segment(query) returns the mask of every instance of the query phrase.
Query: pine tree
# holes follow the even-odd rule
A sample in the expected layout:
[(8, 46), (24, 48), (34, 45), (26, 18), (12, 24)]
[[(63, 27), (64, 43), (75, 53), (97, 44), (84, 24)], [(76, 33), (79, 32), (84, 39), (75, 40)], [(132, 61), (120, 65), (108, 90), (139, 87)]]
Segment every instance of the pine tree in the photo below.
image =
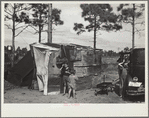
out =
[[(77, 24), (79, 23), (74, 23), (74, 30), (78, 32), (77, 33), (78, 35), (84, 32), (89, 31), (87, 32), (93, 31), (94, 33), (94, 54), (96, 55), (95, 51), (96, 49), (96, 35), (97, 31), (105, 30), (108, 31), (116, 31), (122, 29), (122, 27), (120, 23), (119, 24), (119, 19), (118, 19), (119, 17), (113, 12), (113, 8), (108, 4), (81, 4), (80, 6), (82, 10), (82, 16), (84, 19), (84, 20), (89, 22), (89, 25), (85, 26), (81, 23)], [(96, 63), (96, 60), (95, 61)]]
[[(5, 25), (7, 28), (12, 30), (12, 51), (11, 58), (12, 56), (11, 67), (15, 66), (14, 65), (14, 61), (15, 45), (15, 37), (16, 37), (26, 29), (29, 25), (28, 26), (29, 21), (29, 17), (26, 12), (27, 11), (31, 8), (27, 5), (29, 4), (25, 4), (9, 3), (5, 3), (4, 6), (5, 4), (4, 9), (5, 15), (4, 19), (5, 21)], [(12, 27), (8, 22), (12, 21)], [(16, 31), (20, 30), (19, 31), (19, 32)]]
[[(120, 11), (120, 15), (119, 16), (120, 20), (124, 23), (131, 24), (132, 26), (132, 32), (131, 30), (132, 34), (132, 50), (135, 46), (134, 43), (135, 37), (135, 33), (140, 33), (140, 31), (144, 31), (144, 29), (137, 29), (136, 25), (144, 25), (145, 21), (145, 20), (140, 17), (143, 15), (145, 8), (145, 4), (121, 4), (117, 7), (117, 11)], [(135, 22), (137, 21), (138, 18), (139, 20), (139, 22)]]
[[(48, 4), (30, 4), (32, 8), (33, 14), (32, 13), (33, 19), (31, 23), (32, 25), (32, 29), (33, 27), (36, 31), (36, 33), (39, 33), (39, 42), (41, 42), (41, 33), (43, 32), (47, 32), (47, 30), (43, 30), (43, 27), (46, 25), (48, 25), (48, 17), (50, 17), (48, 14), (48, 9), (49, 11), (48, 6)], [(53, 9), (52, 10), (52, 24), (57, 25), (55, 26), (59, 25), (63, 25), (64, 22), (60, 19), (61, 10), (55, 8)], [(38, 30), (37, 28), (38, 26)]]

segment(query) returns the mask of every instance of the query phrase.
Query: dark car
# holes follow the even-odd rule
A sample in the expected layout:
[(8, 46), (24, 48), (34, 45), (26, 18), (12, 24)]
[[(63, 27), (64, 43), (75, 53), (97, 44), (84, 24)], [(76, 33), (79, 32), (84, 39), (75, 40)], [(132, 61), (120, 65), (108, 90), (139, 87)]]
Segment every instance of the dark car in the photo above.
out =
[(130, 51), (129, 60), (128, 66), (125, 68), (123, 68), (127, 70), (122, 72), (122, 76), (121, 76), (124, 81), (120, 84), (124, 84), (120, 86), (122, 86), (122, 97), (124, 98), (128, 95), (132, 96), (143, 95), (145, 94), (145, 49), (143, 48), (137, 48)]

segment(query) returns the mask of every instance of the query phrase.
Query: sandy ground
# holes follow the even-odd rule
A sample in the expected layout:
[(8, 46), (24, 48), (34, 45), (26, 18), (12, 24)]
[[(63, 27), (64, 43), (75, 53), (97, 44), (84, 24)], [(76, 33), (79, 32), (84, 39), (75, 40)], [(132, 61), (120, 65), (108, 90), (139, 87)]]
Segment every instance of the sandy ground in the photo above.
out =
[[(134, 97), (130, 97), (126, 100), (125, 101), (121, 98), (119, 96), (119, 87), (117, 86), (115, 86), (115, 88), (113, 92), (108, 91), (108, 95), (106, 94), (98, 94), (97, 96), (94, 94), (96, 89), (97, 90), (98, 90), (96, 87), (97, 84), (102, 82), (103, 80), (103, 76), (106, 75), (105, 81), (108, 82), (112, 82), (112, 80), (118, 79), (118, 77), (117, 64), (111, 64), (116, 62), (114, 61), (117, 60), (118, 57), (111, 58), (103, 57), (102, 59), (102, 63), (105, 64), (106, 64), (102, 69), (102, 73), (98, 76), (94, 76), (94, 77), (90, 79), (86, 78), (82, 78), (82, 81), (79, 82), (79, 90), (75, 91), (77, 92), (77, 99), (70, 98), (69, 100), (67, 97), (67, 95), (63, 96), (60, 94), (44, 96), (43, 93), (44, 92), (40, 92), (37, 90), (30, 90), (26, 87), (15, 87), (11, 85), (12, 87), (6, 85), (9, 85), (9, 83), (5, 82), (6, 83), (4, 89), (4, 103), (135, 103), (144, 103), (144, 98), (141, 96)], [(49, 92), (59, 92), (59, 86), (49, 86)]]
[[(77, 99), (72, 98), (72, 96), (69, 100), (67, 97), (67, 93), (64, 97), (62, 94), (52, 95), (45, 96), (44, 97), (43, 92), (39, 92), (38, 90), (29, 90), (28, 88), (24, 87), (22, 88), (17, 88), (6, 91), (4, 97), (4, 103), (133, 103), (135, 102), (140, 103), (141, 97), (140, 100), (132, 101), (134, 100), (129, 100), (125, 101), (118, 96), (119, 95), (114, 92), (108, 92), (108, 96), (107, 94), (98, 94), (96, 97), (94, 94), (95, 89), (90, 89), (77, 91)], [(143, 103), (142, 101), (141, 103)]]
[[(30, 90), (26, 87), (16, 87), (9, 89), (5, 89), (4, 94), (4, 103), (133, 103), (135, 102), (140, 103), (140, 100), (142, 104), (144, 101), (139, 97), (129, 99), (124, 101), (123, 99), (119, 97), (118, 92), (118, 86), (116, 86), (114, 91), (113, 92), (109, 91), (108, 94), (98, 94), (97, 96), (93, 93), (95, 93), (95, 90), (100, 90), (94, 87), (86, 89), (84, 89), (76, 91), (77, 93), (77, 99), (72, 98), (72, 96), (69, 100), (67, 97), (67, 93), (64, 97), (62, 94), (51, 95), (45, 96), (44, 97), (43, 92), (39, 92), (38, 90)], [(106, 74), (107, 76), (106, 80), (109, 81), (118, 77), (118, 75), (116, 71), (107, 71), (106, 73), (102, 73), (102, 74)], [(59, 92), (59, 87), (57, 86), (49, 86), (49, 92)], [(97, 76), (96, 81), (94, 79), (93, 83), (97, 84), (99, 78)]]
[(52, 95), (44, 96), (42, 92), (40, 92), (37, 90), (29, 90), (29, 89), (25, 87), (23, 88), (17, 88), (6, 91), (4, 99), (5, 104), (6, 103), (122, 103), (126, 102), (124, 101), (115, 93), (109, 92), (109, 94), (108, 95), (104, 94), (95, 96), (94, 93), (94, 89), (89, 89), (85, 90), (77, 91), (77, 99), (72, 98), (72, 96), (69, 100), (67, 97), (67, 93), (64, 97), (62, 94)]

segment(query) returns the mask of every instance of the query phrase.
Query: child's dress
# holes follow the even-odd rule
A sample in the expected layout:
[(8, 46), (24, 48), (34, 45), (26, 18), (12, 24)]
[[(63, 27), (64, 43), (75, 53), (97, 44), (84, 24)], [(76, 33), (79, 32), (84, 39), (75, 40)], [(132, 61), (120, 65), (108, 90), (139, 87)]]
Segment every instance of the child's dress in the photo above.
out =
[(68, 85), (70, 86), (68, 87), (74, 88), (72, 89), (76, 90), (76, 80), (78, 80), (78, 77), (75, 75), (71, 74), (69, 77), (70, 81)]

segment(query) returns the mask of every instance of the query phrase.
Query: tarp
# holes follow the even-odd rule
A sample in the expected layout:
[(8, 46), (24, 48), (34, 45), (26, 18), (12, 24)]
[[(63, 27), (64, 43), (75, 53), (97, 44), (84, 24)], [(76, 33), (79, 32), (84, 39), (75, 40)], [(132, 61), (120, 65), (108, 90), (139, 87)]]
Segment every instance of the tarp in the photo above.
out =
[(26, 55), (12, 68), (9, 70), (10, 73), (6, 79), (8, 81), (15, 85), (20, 86), (26, 86), (30, 85), (33, 77), (33, 67), (34, 69), (33, 63), (33, 59), (31, 55), (31, 51), (28, 51)]
[[(33, 54), (34, 59), (36, 67), (36, 73), (39, 89), (39, 91), (43, 91), (44, 90), (44, 84), (46, 83), (47, 85), (45, 85), (46, 86), (48, 86), (48, 85), (48, 83), (46, 81), (54, 74), (60, 75), (58, 74), (60, 74), (60, 70), (55, 66), (52, 65), (54, 65), (54, 63), (53, 63), (52, 63), (54, 59), (54, 58), (53, 54), (54, 56), (57, 52), (59, 55), (59, 48), (54, 47), (56, 46), (51, 47), (53, 46), (49, 46), (42, 44), (35, 44), (31, 45), (31, 47)], [(51, 67), (51, 65), (53, 66), (54, 67)], [(55, 63), (56, 64), (56, 61)]]

